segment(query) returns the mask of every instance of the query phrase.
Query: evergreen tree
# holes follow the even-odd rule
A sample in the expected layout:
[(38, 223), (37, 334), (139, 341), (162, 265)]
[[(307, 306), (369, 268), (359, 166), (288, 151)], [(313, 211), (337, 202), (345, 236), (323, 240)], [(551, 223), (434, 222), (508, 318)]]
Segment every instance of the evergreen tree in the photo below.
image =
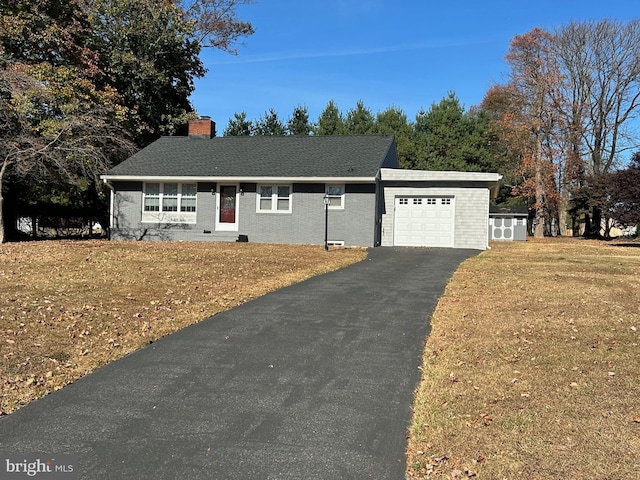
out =
[(309, 117), (307, 108), (302, 106), (298, 106), (294, 109), (292, 117), (289, 120), (287, 126), (288, 132), (290, 135), (301, 136), (308, 136), (312, 130), (312, 126), (309, 121)]
[(375, 133), (384, 134), (393, 134), (395, 137), (399, 163), (402, 168), (415, 168), (415, 148), (412, 140), (413, 130), (407, 119), (406, 114), (400, 109), (393, 107), (388, 107), (384, 112), (379, 112), (376, 116)]
[(255, 135), (262, 135), (279, 136), (286, 135), (286, 128), (282, 121), (280, 120), (276, 111), (272, 107), (254, 124), (253, 133)]
[(364, 106), (363, 100), (359, 100), (355, 108), (351, 109), (347, 114), (345, 121), (345, 133), (355, 135), (371, 134), (375, 128), (375, 120), (370, 110)]
[(495, 167), (495, 157), (492, 152), (490, 139), (489, 122), (490, 118), (487, 113), (480, 110), (475, 110), (471, 113), (466, 113), (455, 94), (451, 92), (437, 104), (433, 103), (429, 111), (420, 111), (416, 117), (414, 142), (417, 150), (416, 168), (434, 170), (482, 171), (492, 171)]
[(251, 121), (246, 119), (246, 112), (242, 111), (244, 112), (238, 113), (234, 113), (234, 118), (229, 120), (228, 124), (223, 133), (223, 136), (250, 136), (253, 129), (253, 125)]
[(341, 135), (345, 134), (345, 126), (343, 117), (333, 100), (330, 100), (325, 108), (320, 115), (314, 133), (317, 135)]

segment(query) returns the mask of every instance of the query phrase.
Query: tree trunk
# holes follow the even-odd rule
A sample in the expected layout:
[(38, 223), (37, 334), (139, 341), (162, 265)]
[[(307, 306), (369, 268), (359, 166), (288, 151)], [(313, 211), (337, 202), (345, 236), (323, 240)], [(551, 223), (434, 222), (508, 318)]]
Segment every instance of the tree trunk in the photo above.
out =
[(593, 238), (601, 238), (602, 220), (602, 213), (600, 207), (592, 207), (592, 214), (591, 229), (588, 235)]
[(0, 244), (5, 243), (7, 239), (6, 234), (4, 208), (4, 180), (10, 163), (6, 160), (2, 163), (2, 167), (0, 169)]
[(543, 238), (545, 229), (545, 189), (542, 164), (542, 144), (539, 131), (536, 135), (535, 170), (535, 217), (534, 238)]

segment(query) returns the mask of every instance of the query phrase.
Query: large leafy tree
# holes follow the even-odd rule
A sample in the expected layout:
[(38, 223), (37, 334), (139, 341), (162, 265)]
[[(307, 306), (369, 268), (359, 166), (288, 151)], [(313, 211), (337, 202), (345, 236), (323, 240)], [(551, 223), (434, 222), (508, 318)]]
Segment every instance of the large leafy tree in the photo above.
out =
[(95, 191), (98, 177), (116, 158), (122, 158), (133, 151), (118, 125), (121, 116), (117, 107), (120, 97), (114, 89), (108, 86), (97, 86), (96, 78), (100, 75), (96, 57), (87, 45), (91, 34), (82, 4), (71, 0), (29, 3), (17, 1), (2, 5), (0, 15), (0, 243), (6, 240), (4, 196), (10, 191), (14, 198), (20, 185), (39, 183), (54, 186), (66, 184)]
[[(170, 134), (194, 112), (188, 98), (193, 89), (193, 80), (205, 72), (198, 56), (200, 48), (210, 46), (236, 54), (235, 44), (240, 38), (253, 33), (253, 26), (236, 18), (235, 7), (252, 2), (248, 0), (139, 0), (44, 0), (36, 2), (14, 0), (0, 3), (0, 138), (0, 204), (8, 191), (12, 198), (25, 198), (35, 192), (38, 197), (63, 198), (99, 197), (96, 180), (99, 174), (132, 152), (131, 138), (140, 147), (162, 134)], [(0, 205), (0, 240), (5, 241), (4, 218), (5, 209)], [(37, 183), (60, 192), (71, 192), (64, 195), (45, 195)]]
[(117, 90), (122, 97), (128, 113), (126, 128), (133, 133), (135, 141), (141, 148), (162, 135), (173, 134), (178, 127), (184, 124), (193, 109), (188, 99), (194, 88), (194, 79), (204, 75), (205, 70), (199, 57), (200, 43), (194, 37), (196, 32), (194, 23), (188, 19), (177, 5), (165, 0), (91, 0), (92, 6), (90, 17), (91, 27), (95, 33), (92, 39), (92, 47), (99, 55), (104, 82)]
[(553, 37), (546, 31), (537, 28), (526, 34), (517, 36), (512, 40), (506, 58), (511, 68), (511, 75), (509, 84), (512, 103), (511, 116), (505, 119), (512, 124), (512, 129), (520, 134), (522, 139), (519, 172), (524, 180), (515, 188), (515, 193), (530, 199), (535, 213), (534, 230), (534, 237), (543, 237), (551, 219), (557, 218), (558, 195), (556, 186), (554, 161), (558, 153), (559, 133), (558, 126), (560, 122), (556, 107), (560, 100), (556, 97), (561, 76), (553, 52)]

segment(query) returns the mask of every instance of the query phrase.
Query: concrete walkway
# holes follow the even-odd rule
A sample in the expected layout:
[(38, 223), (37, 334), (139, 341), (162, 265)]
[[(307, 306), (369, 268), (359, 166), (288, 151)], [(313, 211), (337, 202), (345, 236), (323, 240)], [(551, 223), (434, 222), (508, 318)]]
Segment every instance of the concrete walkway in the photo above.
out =
[[(307, 480), (404, 479), (406, 438), (414, 389), (419, 381), (419, 366), (430, 317), (448, 279), (463, 260), (479, 252), (474, 250), (375, 248), (363, 262), (272, 293), (183, 330), (107, 366), (65, 388), (0, 419), (0, 455), (12, 455), (71, 453), (78, 456), (77, 479), (284, 479)], [(0, 479), (5, 471), (0, 464)]]

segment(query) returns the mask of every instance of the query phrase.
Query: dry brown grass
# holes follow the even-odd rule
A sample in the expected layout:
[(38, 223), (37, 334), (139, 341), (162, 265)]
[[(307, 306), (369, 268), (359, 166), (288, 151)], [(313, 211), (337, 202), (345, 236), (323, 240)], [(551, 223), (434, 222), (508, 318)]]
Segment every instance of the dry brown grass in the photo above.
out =
[(328, 253), (318, 246), (293, 246), (244, 243), (158, 243), (148, 242), (57, 241), (0, 245), (0, 414), (8, 413), (49, 392), (59, 389), (95, 369), (176, 330), (276, 289), (363, 259), (367, 253), (361, 249), (332, 249)]
[(493, 249), (465, 262), (452, 278), (432, 320), (433, 329), (425, 348), (422, 382), (416, 397), (408, 453), (408, 474), (410, 478), (557, 479), (635, 479), (640, 477), (640, 352), (639, 348), (640, 312), (640, 248), (624, 248), (601, 242), (566, 239), (492, 244)]

